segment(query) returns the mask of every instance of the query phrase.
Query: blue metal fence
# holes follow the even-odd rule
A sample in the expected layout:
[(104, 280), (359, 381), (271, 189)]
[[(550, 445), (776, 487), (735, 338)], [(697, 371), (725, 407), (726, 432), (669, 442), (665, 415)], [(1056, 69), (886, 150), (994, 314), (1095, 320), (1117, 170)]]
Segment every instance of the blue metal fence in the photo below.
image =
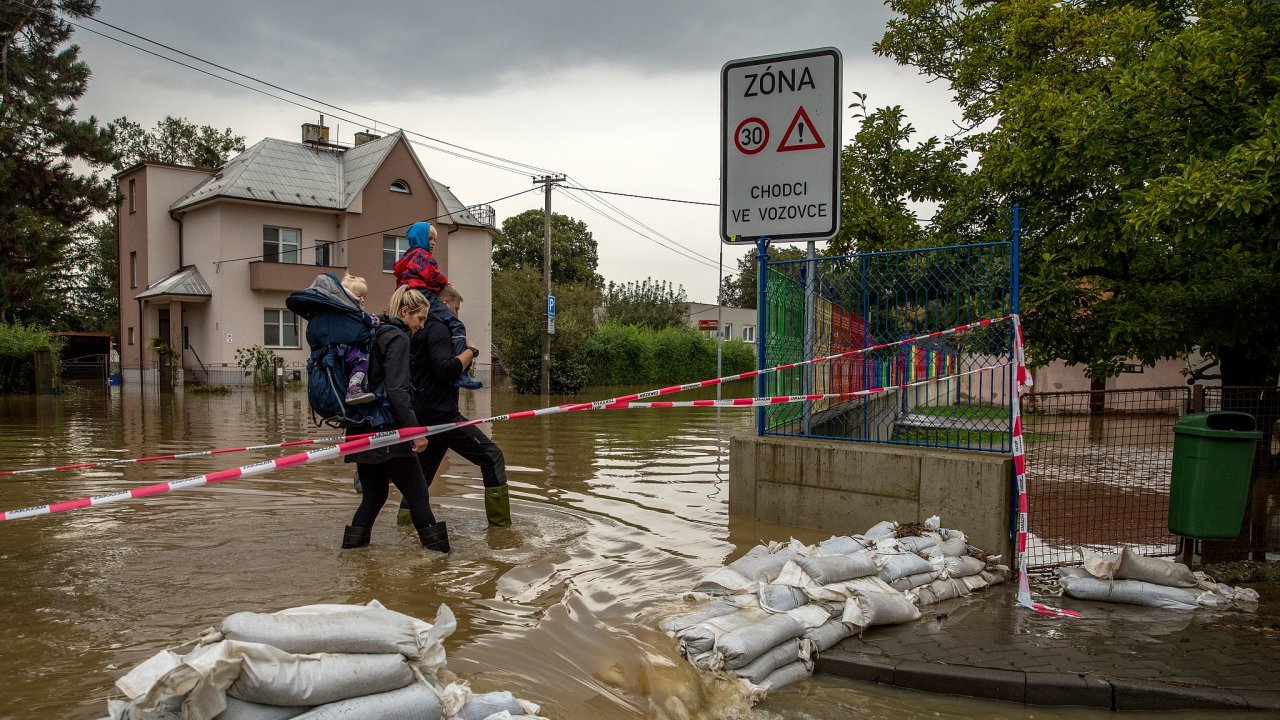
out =
[[(760, 343), (762, 367), (769, 367), (905, 339), (1006, 315), (1017, 311), (1016, 234), (1012, 241), (773, 262), (761, 251)], [(932, 381), (912, 388), (893, 390), (863, 398), (827, 400), (763, 408), (757, 417), (761, 434), (931, 446), (997, 452), (1010, 452), (1013, 325), (1006, 321), (964, 331), (762, 376), (760, 393), (770, 395), (844, 392)]]

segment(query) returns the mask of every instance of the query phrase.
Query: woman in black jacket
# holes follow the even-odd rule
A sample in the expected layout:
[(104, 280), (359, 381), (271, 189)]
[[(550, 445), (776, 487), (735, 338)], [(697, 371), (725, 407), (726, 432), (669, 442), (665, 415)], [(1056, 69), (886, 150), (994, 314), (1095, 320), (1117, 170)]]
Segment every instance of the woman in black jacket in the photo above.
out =
[[(445, 522), (437, 522), (430, 508), (427, 485), (415, 454), (424, 451), (428, 445), (427, 438), (418, 438), (408, 446), (403, 443), (347, 455), (346, 461), (356, 463), (363, 490), (363, 497), (350, 525), (346, 527), (342, 545), (343, 549), (361, 547), (369, 544), (373, 525), (389, 495), (389, 484), (394, 483), (408, 503), (413, 523), (425, 548), (446, 552), (450, 550)], [(419, 426), (413, 410), (410, 377), (410, 335), (424, 327), (429, 305), (425, 297), (416, 290), (403, 285), (394, 292), (370, 353), (369, 388), (384, 387), (394, 419), (394, 425), (374, 429), (378, 431)]]

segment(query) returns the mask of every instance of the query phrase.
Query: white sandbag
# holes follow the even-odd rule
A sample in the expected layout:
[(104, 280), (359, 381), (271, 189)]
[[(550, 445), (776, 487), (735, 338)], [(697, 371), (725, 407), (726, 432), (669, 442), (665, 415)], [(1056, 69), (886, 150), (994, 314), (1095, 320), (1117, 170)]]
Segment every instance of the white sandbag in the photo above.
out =
[(890, 587), (897, 591), (904, 593), (913, 589), (933, 582), (941, 577), (941, 572), (935, 570), (929, 572), (916, 574), (897, 578), (889, 583)]
[(767, 583), (773, 580), (786, 562), (797, 555), (791, 548), (784, 548), (775, 553), (767, 555), (755, 555), (749, 554), (729, 564), (727, 568), (740, 574), (750, 580), (762, 583)]
[(306, 712), (311, 708), (304, 706), (278, 706), (248, 702), (228, 695), (226, 699), (226, 707), (223, 712), (216, 716), (214, 720), (289, 720)]
[(879, 568), (878, 577), (886, 582), (891, 582), (898, 578), (906, 576), (932, 572), (933, 568), (929, 561), (913, 553), (904, 553), (902, 554), (878, 554), (876, 558)]
[(977, 575), (968, 576), (957, 579), (965, 584), (969, 591), (972, 592), (988, 587), (991, 583), (988, 578), (988, 573), (984, 572)]
[(950, 538), (928, 549), (926, 554), (930, 559), (938, 557), (956, 557), (968, 555), (969, 551), (967, 540), (961, 535), (960, 537)]
[(794, 561), (817, 585), (826, 585), (878, 573), (874, 552), (865, 550), (851, 555), (835, 555), (815, 557), (801, 557)]
[(1256, 610), (1260, 597), (1256, 590), (1242, 587), (1234, 587), (1219, 583), (1211, 584), (1215, 594), (1223, 598), (1227, 605), (1238, 609), (1252, 612)]
[(910, 536), (899, 538), (899, 542), (907, 551), (917, 553), (937, 546), (941, 541), (941, 535), (935, 532), (926, 532), (919, 536)]
[(916, 620), (921, 616), (915, 604), (901, 594), (868, 593), (850, 596), (845, 605), (845, 609), (841, 619), (848, 624), (860, 627), (865, 629), (876, 625), (897, 624)]
[(473, 696), (465, 703), (456, 715), (452, 716), (451, 720), (485, 720), (498, 712), (506, 712), (512, 715), (524, 714), (524, 708), (510, 691), (498, 691)]
[(286, 652), (298, 654), (327, 653), (366, 653), (377, 654), (398, 653), (412, 659), (420, 657), (430, 625), (403, 614), (377, 607), (351, 606), (349, 610), (337, 612), (276, 613), (239, 612), (226, 617), (220, 630), (227, 639), (270, 645)]
[(811, 641), (816, 651), (823, 652), (854, 634), (855, 629), (838, 619), (831, 619), (819, 627), (808, 629), (802, 637)]
[(869, 528), (863, 535), (866, 539), (873, 540), (892, 537), (896, 534), (897, 527), (897, 523), (892, 521), (883, 521)]
[(769, 692), (779, 690), (800, 681), (809, 678), (814, 670), (811, 662), (799, 661), (782, 667), (769, 674), (758, 686), (764, 691)]
[(1187, 588), (1198, 586), (1197, 579), (1187, 566), (1162, 558), (1145, 557), (1128, 547), (1124, 547), (1121, 552), (1121, 560), (1115, 572), (1115, 578), (1135, 580), (1166, 586)]
[(1163, 586), (1134, 580), (1109, 580), (1093, 577), (1083, 577), (1065, 576), (1058, 581), (1068, 596), (1078, 599), (1149, 606), (1179, 610), (1193, 610), (1201, 606), (1197, 598), (1198, 593), (1188, 589)]
[(1119, 566), (1122, 558), (1120, 554), (1099, 553), (1081, 548), (1076, 549), (1082, 558), (1082, 565), (1091, 577), (1109, 580), (1115, 579), (1115, 573)]
[(762, 608), (771, 613), (783, 612), (794, 609), (809, 602), (809, 598), (804, 591), (797, 587), (770, 584), (759, 589), (759, 603)]
[(733, 604), (722, 601), (714, 601), (694, 612), (662, 620), (659, 624), (660, 629), (669, 634), (673, 634), (707, 620), (734, 612), (737, 608)]
[(907, 593), (907, 597), (917, 605), (922, 607), (969, 594), (970, 590), (963, 578), (937, 580)]
[(786, 612), (786, 614), (801, 625), (805, 629), (816, 628), (826, 623), (831, 617), (831, 613), (823, 606), (816, 604), (808, 604)]
[(826, 586), (817, 586), (803, 588), (813, 601), (818, 602), (842, 603), (851, 595), (869, 593), (879, 593), (898, 594), (899, 592), (877, 576), (873, 575)]
[(746, 608), (730, 614), (704, 621), (677, 633), (682, 647), (688, 657), (709, 652), (715, 648), (718, 639), (721, 635), (758, 622), (769, 616), (764, 610), (757, 608)]
[(805, 627), (786, 613), (767, 616), (764, 620), (726, 633), (719, 638), (716, 644), (716, 650), (723, 658), (723, 666), (730, 670), (742, 667), (754, 660), (762, 654), (787, 640), (798, 638), (804, 634)]
[(784, 642), (762, 654), (753, 661), (732, 671), (739, 677), (744, 678), (757, 685), (763, 682), (766, 677), (776, 669), (801, 659), (801, 649), (802, 641), (798, 639), (792, 639)]
[(289, 706), (317, 706), (360, 696), (382, 693), (402, 688), (414, 682), (413, 672), (403, 656), (398, 654), (322, 654), (288, 655), (264, 661), (255, 657), (246, 657), (239, 677), (227, 691), (229, 695), (252, 702)]
[(942, 573), (944, 578), (959, 578), (979, 574), (987, 567), (983, 561), (971, 556), (966, 556), (934, 558), (930, 561), (934, 568)]
[(723, 567), (713, 571), (701, 580), (695, 587), (693, 593), (705, 593), (713, 596), (730, 595), (743, 592), (747, 592), (757, 584), (740, 573), (727, 567)]
[(357, 697), (317, 707), (294, 718), (298, 720), (441, 720), (443, 715), (441, 704), (434, 691), (424, 683), (416, 682), (410, 685), (393, 691)]
[(1001, 563), (996, 565), (989, 565), (982, 573), (983, 578), (987, 580), (988, 585), (995, 585), (1006, 581), (1012, 576), (1010, 567)]
[(817, 552), (818, 556), (835, 555), (851, 555), (866, 549), (867, 544), (862, 537), (856, 536), (835, 536), (817, 545)]

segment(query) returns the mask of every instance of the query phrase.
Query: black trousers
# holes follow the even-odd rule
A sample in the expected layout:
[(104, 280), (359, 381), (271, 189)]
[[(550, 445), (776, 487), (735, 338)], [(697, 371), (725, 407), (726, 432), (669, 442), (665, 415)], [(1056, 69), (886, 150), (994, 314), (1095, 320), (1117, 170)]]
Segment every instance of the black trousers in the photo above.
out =
[(363, 493), (361, 503), (356, 511), (351, 524), (356, 527), (371, 528), (389, 495), (389, 485), (394, 483), (403, 496), (402, 507), (409, 507), (414, 527), (424, 528), (436, 522), (429, 504), (428, 486), (422, 472), (418, 457), (394, 457), (384, 462), (376, 464), (357, 463)]
[[(500, 447), (476, 426), (466, 426), (427, 437), (429, 447), (417, 457), (427, 485), (431, 484), (447, 451), (452, 450), (468, 461), (480, 468), (484, 486), (488, 488), (507, 484), (504, 454)], [(440, 424), (450, 422), (461, 422), (467, 419), (460, 414), (452, 418), (433, 418), (429, 424)], [(412, 507), (402, 500), (401, 507)]]

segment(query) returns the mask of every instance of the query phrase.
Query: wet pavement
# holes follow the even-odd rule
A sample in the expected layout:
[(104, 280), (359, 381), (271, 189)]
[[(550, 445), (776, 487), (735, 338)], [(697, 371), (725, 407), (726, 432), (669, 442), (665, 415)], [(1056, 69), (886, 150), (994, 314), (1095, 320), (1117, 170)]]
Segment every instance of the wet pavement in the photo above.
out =
[(1013, 581), (964, 598), (943, 602), (922, 611), (922, 619), (903, 625), (874, 628), (831, 649), (817, 662), (817, 672), (908, 689), (1039, 705), (1077, 706), (1126, 711), (1247, 710), (1280, 717), (1280, 590), (1274, 585), (1254, 585), (1263, 597), (1258, 612), (1181, 611), (1038, 596), (1037, 600), (1083, 613), (1079, 619), (1042, 616), (1015, 604), (1017, 585)]

